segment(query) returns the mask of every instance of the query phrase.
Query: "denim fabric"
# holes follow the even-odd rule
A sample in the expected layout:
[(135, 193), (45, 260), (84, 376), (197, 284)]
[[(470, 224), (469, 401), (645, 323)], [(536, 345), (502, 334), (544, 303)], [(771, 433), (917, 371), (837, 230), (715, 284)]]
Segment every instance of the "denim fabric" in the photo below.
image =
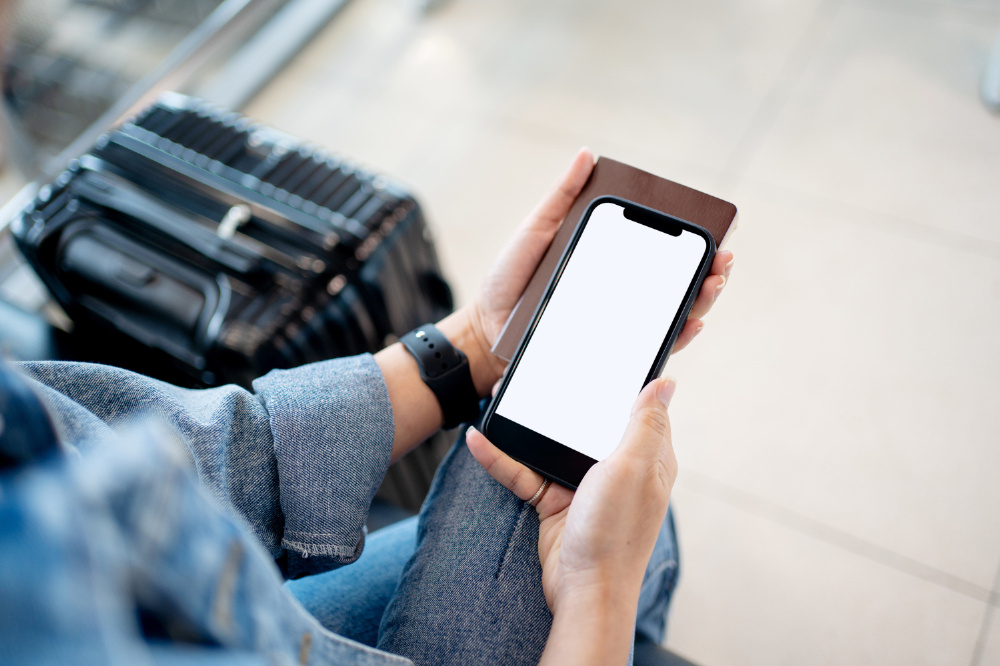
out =
[[(469, 454), (461, 437), (439, 470), (419, 518), (376, 533), (356, 563), (283, 585), (275, 559), (291, 574), (319, 571), (356, 559), (365, 542), (363, 525), (370, 501), (388, 463), (394, 424), (384, 382), (371, 356), (361, 356), (271, 374), (255, 383), (255, 394), (232, 387), (202, 391), (183, 390), (111, 367), (60, 363), (23, 365), (28, 383), (0, 364), (0, 591), (0, 662), (16, 664), (79, 664), (310, 663), (376, 664), (417, 663), (536, 663), (552, 620), (541, 594), (536, 512), (490, 478)], [(644, 583), (636, 628), (659, 638), (677, 570), (672, 522), (666, 523)], [(42, 396), (52, 424), (31, 400), (26, 383)], [(317, 617), (310, 616), (288, 591), (297, 594)], [(27, 429), (32, 438), (9, 437)], [(63, 456), (53, 442), (53, 425)]]
[(255, 535), (291, 577), (322, 571), (355, 560), (362, 551), (367, 510), (388, 466), (393, 436), (392, 410), (382, 376), (372, 356), (368, 354), (269, 373), (254, 382), (255, 394), (234, 386), (203, 390), (182, 389), (122, 369), (92, 364), (51, 362), (25, 363), (19, 369), (36, 382), (34, 386), (53, 417), (60, 441), (86, 453), (114, 439), (113, 429), (133, 424), (151, 413), (167, 423), (209, 494), (233, 507), (249, 524)]
[[(507, 522), (484, 519), (479, 525), (462, 526), (484, 497), (505, 500), (512, 495), (485, 474), (474, 474), (462, 437), (439, 469), (435, 489), (425, 504), (420, 518), (421, 536), (418, 540), (418, 518), (404, 520), (371, 535), (361, 558), (351, 566), (287, 583), (288, 590), (330, 631), (370, 645), (401, 651), (417, 663), (536, 663), (547, 636), (551, 617), (538, 598), (540, 569), (528, 565), (537, 562), (537, 518), (534, 511), (523, 511), (524, 503), (515, 499), (507, 508), (516, 508), (519, 520), (535, 523), (534, 529), (515, 529)], [(661, 643), (665, 636), (665, 618), (679, 572), (672, 516), (668, 514), (644, 577), (638, 606), (636, 630), (647, 639)], [(442, 494), (441, 489), (454, 482), (453, 474), (468, 482), (466, 500)], [(519, 570), (532, 569), (523, 576), (521, 589), (511, 589), (493, 578), (502, 576), (517, 576)], [(534, 598), (534, 612), (524, 612), (523, 596)], [(485, 610), (504, 619), (500, 634), (494, 616), (483, 617)], [(381, 643), (377, 643), (381, 618), (386, 617)], [(440, 520), (441, 507), (450, 507), (449, 515)], [(497, 651), (494, 640), (506, 645), (505, 651)], [(435, 576), (425, 576), (428, 569), (436, 569)], [(517, 639), (509, 642), (509, 633), (516, 633)], [(392, 616), (384, 611), (392, 603)], [(406, 625), (406, 630), (397, 630), (396, 624)], [(467, 614), (469, 622), (456, 621)], [(471, 599), (472, 590), (482, 596)]]
[(0, 597), (0, 654), (4, 664), (144, 664), (151, 663), (370, 664), (406, 664), (407, 660), (389, 655), (327, 632), (283, 589), (281, 577), (270, 556), (246, 528), (203, 491), (176, 445), (164, 445), (170, 434), (154, 423), (143, 423), (81, 459), (54, 455), (34, 464), (0, 473)]
[[(410, 658), (417, 664), (537, 664), (548, 636), (552, 618), (541, 589), (541, 570), (538, 554), (538, 517), (535, 510), (493, 479), (470, 455), (462, 436), (442, 463), (420, 514), (414, 555), (403, 568), (399, 584), (381, 620), (378, 648)], [(660, 642), (664, 636), (666, 613), (678, 571), (672, 520), (669, 516), (662, 528), (644, 578), (637, 615), (637, 629)]]
[(535, 510), (491, 478), (473, 458), (461, 439), (444, 460), (419, 517), (416, 553), (405, 566), (397, 592), (382, 618), (378, 648), (409, 657), (418, 665), (448, 663), (477, 664), (525, 664), (539, 661), (552, 620), (540, 586), (541, 570), (537, 550), (538, 519)]
[(48, 415), (26, 381), (6, 368), (0, 362), (0, 469), (11, 468), (52, 455), (59, 450), (55, 431)]
[(672, 505), (661, 528), (650, 561), (645, 572), (641, 588), (637, 611), (636, 631), (646, 639), (657, 644), (662, 644), (666, 638), (668, 610), (679, 576), (679, 557)]
[(416, 544), (417, 517), (413, 516), (386, 527), (369, 535), (364, 551), (359, 559), (349, 566), (287, 582), (286, 587), (311, 614), (329, 631), (371, 646), (377, 645), (379, 625), (385, 609), (395, 593), (404, 566), (414, 552)]

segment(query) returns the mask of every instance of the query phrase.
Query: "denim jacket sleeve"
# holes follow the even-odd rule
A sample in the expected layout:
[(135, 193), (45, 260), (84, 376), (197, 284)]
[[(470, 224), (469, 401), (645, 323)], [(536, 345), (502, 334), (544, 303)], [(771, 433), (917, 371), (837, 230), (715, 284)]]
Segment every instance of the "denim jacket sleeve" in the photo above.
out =
[(290, 578), (318, 572), (355, 560), (364, 546), (366, 512), (389, 464), (394, 428), (392, 411), (383, 377), (372, 356), (367, 354), (271, 372), (253, 382), (253, 392), (234, 386), (198, 390), (183, 389), (118, 368), (84, 363), (40, 362), (21, 364), (20, 369), (31, 379), (51, 414), (61, 443), (84, 454), (121, 427), (132, 426), (150, 414), (167, 423), (187, 446), (186, 455), (207, 490), (237, 511)]

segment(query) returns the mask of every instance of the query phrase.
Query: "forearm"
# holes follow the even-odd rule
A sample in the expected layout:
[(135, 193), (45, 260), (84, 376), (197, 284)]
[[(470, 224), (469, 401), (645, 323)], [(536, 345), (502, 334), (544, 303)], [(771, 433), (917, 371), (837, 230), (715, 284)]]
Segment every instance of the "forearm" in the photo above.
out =
[(582, 588), (559, 602), (540, 664), (547, 665), (568, 664), (626, 664), (634, 638), (635, 615), (639, 595), (612, 585), (599, 585)]
[[(376, 354), (375, 359), (383, 375), (392, 407), (394, 422), (394, 434), (392, 460), (398, 459), (442, 427), (444, 418), (436, 396), (422, 381), (416, 361), (400, 343), (396, 343)], [(499, 379), (502, 365), (485, 344), (471, 307), (466, 306), (436, 324), (451, 343), (468, 357), (474, 383), (480, 398), (488, 395), (494, 383)]]

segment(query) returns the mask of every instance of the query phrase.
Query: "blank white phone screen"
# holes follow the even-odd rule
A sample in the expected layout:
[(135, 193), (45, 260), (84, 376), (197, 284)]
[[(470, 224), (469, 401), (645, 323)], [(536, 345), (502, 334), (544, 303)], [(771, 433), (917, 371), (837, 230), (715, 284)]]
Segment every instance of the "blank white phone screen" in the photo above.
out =
[(497, 407), (496, 413), (596, 460), (603, 460), (617, 447), (627, 425), (631, 409), (706, 251), (706, 239), (685, 229), (676, 237), (625, 218), (623, 206), (602, 202), (593, 211)]

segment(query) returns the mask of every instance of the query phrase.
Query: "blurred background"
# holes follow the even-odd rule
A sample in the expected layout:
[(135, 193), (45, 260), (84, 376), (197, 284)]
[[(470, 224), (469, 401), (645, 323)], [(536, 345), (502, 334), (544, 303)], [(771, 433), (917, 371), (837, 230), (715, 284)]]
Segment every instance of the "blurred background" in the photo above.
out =
[[(667, 365), (680, 384), (671, 412), (680, 471), (674, 495), (683, 569), (669, 624), (668, 647), (700, 664), (1000, 664), (1000, 259), (1000, 118), (989, 109), (1000, 97), (1000, 2), (988, 0), (568, 0), (488, 2), (481, 0), (356, 0), (322, 3), (52, 1), (23, 3), (5, 74), (6, 134), (0, 196), (10, 216), (26, 183), (55, 174), (109, 124), (164, 86), (190, 92), (374, 167), (408, 185), (423, 206), (458, 303), (469, 300), (505, 240), (581, 146), (734, 202), (741, 222), (728, 247), (738, 254), (732, 279), (698, 341)], [(59, 318), (36, 278), (5, 240), (0, 253), (0, 299)]]

